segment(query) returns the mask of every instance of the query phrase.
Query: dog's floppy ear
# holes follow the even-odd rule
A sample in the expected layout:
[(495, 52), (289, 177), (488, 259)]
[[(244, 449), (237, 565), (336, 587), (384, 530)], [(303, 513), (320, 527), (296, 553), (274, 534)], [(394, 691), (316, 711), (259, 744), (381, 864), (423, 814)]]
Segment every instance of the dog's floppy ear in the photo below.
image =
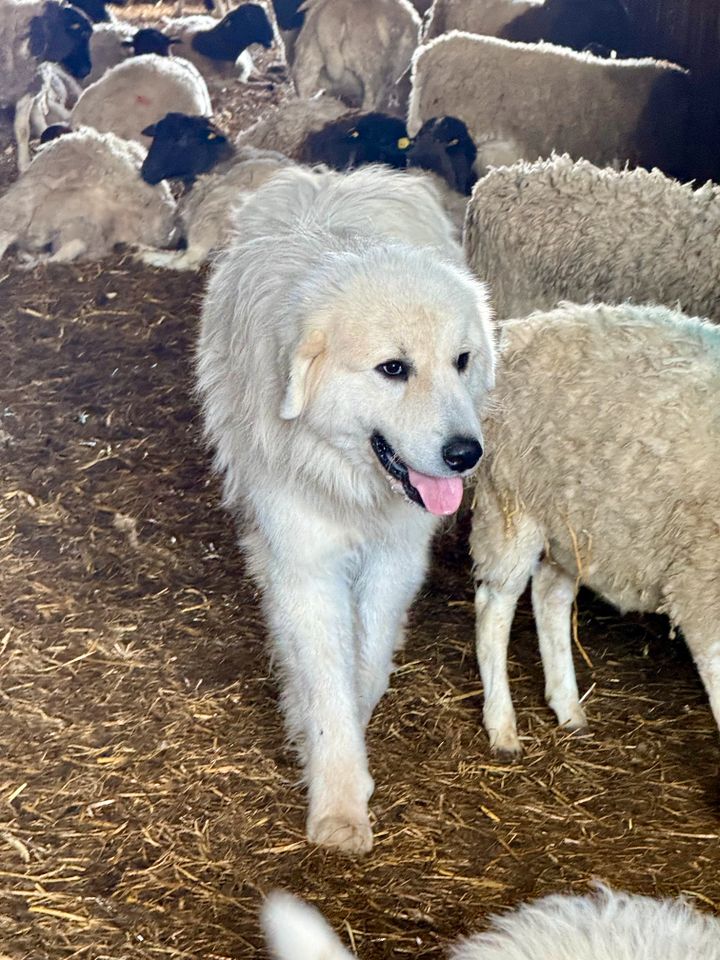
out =
[(299, 416), (304, 407), (314, 379), (311, 375), (311, 369), (319, 364), (326, 345), (326, 340), (323, 332), (316, 329), (307, 334), (296, 349), (291, 358), (287, 387), (279, 415), (284, 419), (290, 420)]

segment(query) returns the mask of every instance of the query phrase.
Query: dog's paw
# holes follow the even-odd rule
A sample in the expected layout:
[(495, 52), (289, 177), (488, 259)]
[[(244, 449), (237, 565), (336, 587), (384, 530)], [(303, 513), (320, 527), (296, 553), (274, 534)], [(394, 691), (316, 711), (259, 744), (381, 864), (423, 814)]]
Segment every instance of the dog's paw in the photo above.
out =
[(357, 855), (367, 853), (372, 849), (373, 841), (371, 826), (368, 817), (352, 817), (348, 815), (338, 815), (329, 815), (316, 819), (310, 818), (308, 822), (307, 834), (310, 841), (319, 845), (334, 848), (349, 855)]

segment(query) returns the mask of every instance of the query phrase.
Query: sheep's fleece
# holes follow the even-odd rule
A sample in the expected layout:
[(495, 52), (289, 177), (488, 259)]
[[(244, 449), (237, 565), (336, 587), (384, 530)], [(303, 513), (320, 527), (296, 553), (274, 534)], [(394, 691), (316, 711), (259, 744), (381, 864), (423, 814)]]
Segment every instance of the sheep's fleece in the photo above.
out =
[(720, 322), (720, 189), (708, 183), (696, 192), (656, 171), (637, 170), (620, 172), (596, 167), (585, 161), (574, 162), (566, 155), (494, 170), (476, 184), (465, 224), (465, 247), (469, 265), (490, 287), (497, 319), (522, 316), (533, 310), (553, 307), (562, 299), (616, 303), (627, 300), (665, 304)]
[(534, 6), (542, 4), (543, 0), (434, 0), (423, 39), (426, 42), (452, 30), (464, 31), (469, 33), (493, 36), (498, 36), (503, 28), (518, 16)]
[(83, 92), (71, 114), (71, 125), (76, 128), (83, 125), (110, 132), (129, 140), (134, 140), (147, 147), (152, 139), (141, 135), (141, 131), (161, 119), (169, 112), (208, 116), (212, 115), (212, 107), (206, 83), (194, 65), (179, 57), (160, 57), (153, 53), (130, 58), (114, 67)]
[(385, 109), (391, 104), (397, 81), (406, 72), (419, 39), (421, 21), (414, 7), (406, 0), (325, 0), (307, 0), (305, 7), (305, 21), (294, 46), (291, 74), (299, 97), (310, 97), (323, 89), (350, 105), (368, 111)]
[[(523, 905), (513, 911), (491, 917), (488, 931), (452, 945), (449, 952), (449, 960), (720, 960), (720, 920), (701, 913), (679, 900), (662, 900), (615, 891), (600, 885), (594, 893), (586, 895), (551, 895)], [(261, 918), (270, 956), (275, 960), (353, 960), (354, 956), (342, 943), (317, 909), (282, 891), (272, 891), (263, 906)]]
[(553, 150), (602, 165), (628, 161), (633, 165), (658, 166), (668, 170), (684, 162), (684, 125), (686, 121), (686, 72), (672, 64), (650, 60), (607, 60), (548, 44), (525, 44), (453, 31), (419, 48), (413, 57), (412, 88), (408, 112), (408, 131), (412, 137), (428, 118), (452, 114), (465, 122), (478, 149), (478, 170), (494, 165), (549, 156)]
[(117, 243), (139, 246), (166, 246), (170, 243), (174, 227), (175, 204), (166, 183), (151, 188), (138, 175), (145, 152), (138, 145), (91, 129), (84, 129), (53, 140), (41, 148), (27, 170), (0, 199), (0, 255), (14, 242), (25, 250), (38, 251), (50, 243), (55, 259), (98, 258), (108, 254)]
[(239, 134), (235, 142), (238, 147), (252, 146), (260, 149), (277, 151), (297, 161), (307, 134), (320, 130), (328, 123), (347, 113), (347, 105), (336, 99), (325, 95), (319, 95), (308, 99), (293, 98), (280, 105)]
[(12, 106), (27, 93), (36, 90), (38, 86), (37, 75), (38, 61), (30, 54), (28, 38), (31, 20), (42, 13), (45, 0), (0, 0), (0, 106)]
[(715, 720), (720, 726), (720, 538), (717, 533), (720, 507), (720, 328), (663, 307), (564, 304), (553, 311), (502, 324), (500, 374), (482, 425), (488, 453), (477, 474), (471, 543), (478, 589), (476, 597), (478, 655), (485, 694), (484, 722), (494, 749), (516, 753), (520, 750), (507, 680), (506, 645), (515, 604), (532, 576), (534, 609), (546, 678), (546, 696), (560, 723), (572, 729), (584, 726), (572, 662), (570, 624), (572, 602), (579, 583), (588, 587), (621, 610), (665, 613), (682, 631), (708, 693)]

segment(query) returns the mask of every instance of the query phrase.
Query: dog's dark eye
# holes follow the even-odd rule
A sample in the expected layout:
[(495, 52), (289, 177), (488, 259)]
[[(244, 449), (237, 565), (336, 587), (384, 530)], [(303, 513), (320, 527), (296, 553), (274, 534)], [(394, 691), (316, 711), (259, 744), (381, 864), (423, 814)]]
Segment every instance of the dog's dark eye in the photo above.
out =
[(467, 368), (470, 356), (468, 352), (464, 352), (459, 355), (456, 360), (455, 364), (458, 372), (463, 372)]
[(375, 369), (388, 378), (404, 380), (408, 380), (408, 365), (402, 361), (398, 360), (390, 360), (378, 365)]

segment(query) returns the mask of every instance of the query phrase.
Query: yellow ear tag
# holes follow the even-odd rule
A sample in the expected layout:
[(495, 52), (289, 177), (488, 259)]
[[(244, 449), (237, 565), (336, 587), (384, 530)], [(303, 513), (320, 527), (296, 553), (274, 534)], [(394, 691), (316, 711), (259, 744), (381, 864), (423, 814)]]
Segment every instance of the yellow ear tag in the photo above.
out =
[(402, 137), (397, 140), (397, 145), (398, 149), (402, 150), (406, 150), (410, 145), (410, 139), (406, 137)]
[(453, 146), (458, 145), (459, 141), (459, 138), (455, 138), (448, 142), (447, 146)]
[(215, 133), (211, 132), (207, 134), (207, 138), (205, 138), (209, 141), (216, 139), (218, 135)]
[(360, 136), (359, 131), (355, 130), (351, 130), (349, 134), (351, 138), (357, 138)]

